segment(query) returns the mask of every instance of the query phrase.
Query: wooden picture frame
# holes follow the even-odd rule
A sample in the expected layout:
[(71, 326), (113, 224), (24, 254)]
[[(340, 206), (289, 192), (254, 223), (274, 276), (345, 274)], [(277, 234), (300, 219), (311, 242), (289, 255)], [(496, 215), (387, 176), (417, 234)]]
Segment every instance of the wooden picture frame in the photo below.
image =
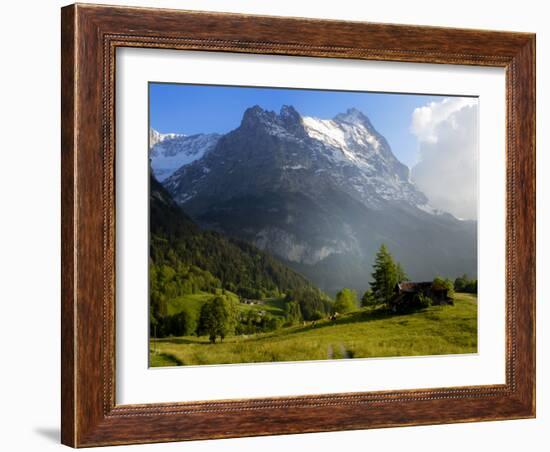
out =
[[(534, 34), (351, 22), (75, 4), (62, 9), (62, 389), (62, 443), (74, 447), (189, 440), (493, 420), (528, 418), (535, 417), (535, 38)], [(115, 400), (115, 123), (115, 50), (119, 47), (136, 47), (301, 56), (503, 67), (506, 71), (506, 384), (500, 385), (425, 389), (201, 402), (180, 402), (140, 405), (116, 405)]]

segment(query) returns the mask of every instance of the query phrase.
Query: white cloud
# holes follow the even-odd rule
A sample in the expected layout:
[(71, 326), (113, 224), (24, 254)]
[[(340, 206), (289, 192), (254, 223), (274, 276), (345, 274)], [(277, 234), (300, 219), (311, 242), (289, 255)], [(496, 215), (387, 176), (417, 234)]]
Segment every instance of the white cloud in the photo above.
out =
[(411, 132), (416, 135), (419, 145), (418, 163), (412, 168), (411, 175), (412, 179), (428, 198), (432, 206), (450, 213), (461, 219), (477, 219), (477, 166), (478, 162), (477, 137), (477, 98), (446, 98), (439, 102), (433, 102), (415, 109), (412, 115)]

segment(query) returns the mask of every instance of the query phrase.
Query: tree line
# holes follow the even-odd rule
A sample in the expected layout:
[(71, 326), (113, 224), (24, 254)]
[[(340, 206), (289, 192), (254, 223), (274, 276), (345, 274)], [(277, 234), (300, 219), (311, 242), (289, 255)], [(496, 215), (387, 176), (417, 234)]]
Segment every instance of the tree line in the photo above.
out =
[(477, 279), (470, 279), (467, 274), (465, 274), (456, 278), (454, 282), (454, 289), (458, 292), (477, 294), (477, 289), (478, 283)]

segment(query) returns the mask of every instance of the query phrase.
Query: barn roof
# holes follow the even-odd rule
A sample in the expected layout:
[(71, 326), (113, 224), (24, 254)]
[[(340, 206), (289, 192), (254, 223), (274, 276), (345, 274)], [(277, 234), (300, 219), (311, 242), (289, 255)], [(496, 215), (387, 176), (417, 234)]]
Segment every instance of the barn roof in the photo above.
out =
[(419, 282), (409, 281), (402, 281), (397, 284), (397, 289), (402, 293), (413, 293), (422, 292), (428, 290), (432, 290), (432, 292), (443, 292), (448, 290), (445, 288), (434, 288), (432, 281), (423, 281)]
[(407, 281), (403, 281), (399, 283), (398, 282), (397, 286), (400, 292), (411, 293), (415, 293), (421, 290), (425, 290), (431, 288), (433, 282), (417, 282)]

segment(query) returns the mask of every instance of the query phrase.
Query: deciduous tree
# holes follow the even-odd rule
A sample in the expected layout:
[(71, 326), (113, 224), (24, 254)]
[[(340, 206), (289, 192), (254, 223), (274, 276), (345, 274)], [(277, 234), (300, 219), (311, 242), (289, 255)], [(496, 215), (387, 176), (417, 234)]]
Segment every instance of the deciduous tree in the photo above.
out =
[(221, 342), (227, 336), (234, 333), (236, 322), (236, 309), (232, 302), (223, 296), (216, 296), (202, 306), (200, 314), (198, 332), (201, 335), (208, 335), (211, 342), (215, 344), (217, 337), (220, 337)]
[(433, 281), (432, 284), (432, 288), (437, 290), (438, 289), (447, 289), (447, 295), (452, 298), (454, 297), (454, 285), (452, 281), (448, 278), (444, 278), (439, 276), (436, 276)]
[(336, 296), (336, 300), (334, 304), (334, 312), (344, 313), (352, 311), (357, 308), (357, 295), (355, 291), (348, 288), (343, 288)]

